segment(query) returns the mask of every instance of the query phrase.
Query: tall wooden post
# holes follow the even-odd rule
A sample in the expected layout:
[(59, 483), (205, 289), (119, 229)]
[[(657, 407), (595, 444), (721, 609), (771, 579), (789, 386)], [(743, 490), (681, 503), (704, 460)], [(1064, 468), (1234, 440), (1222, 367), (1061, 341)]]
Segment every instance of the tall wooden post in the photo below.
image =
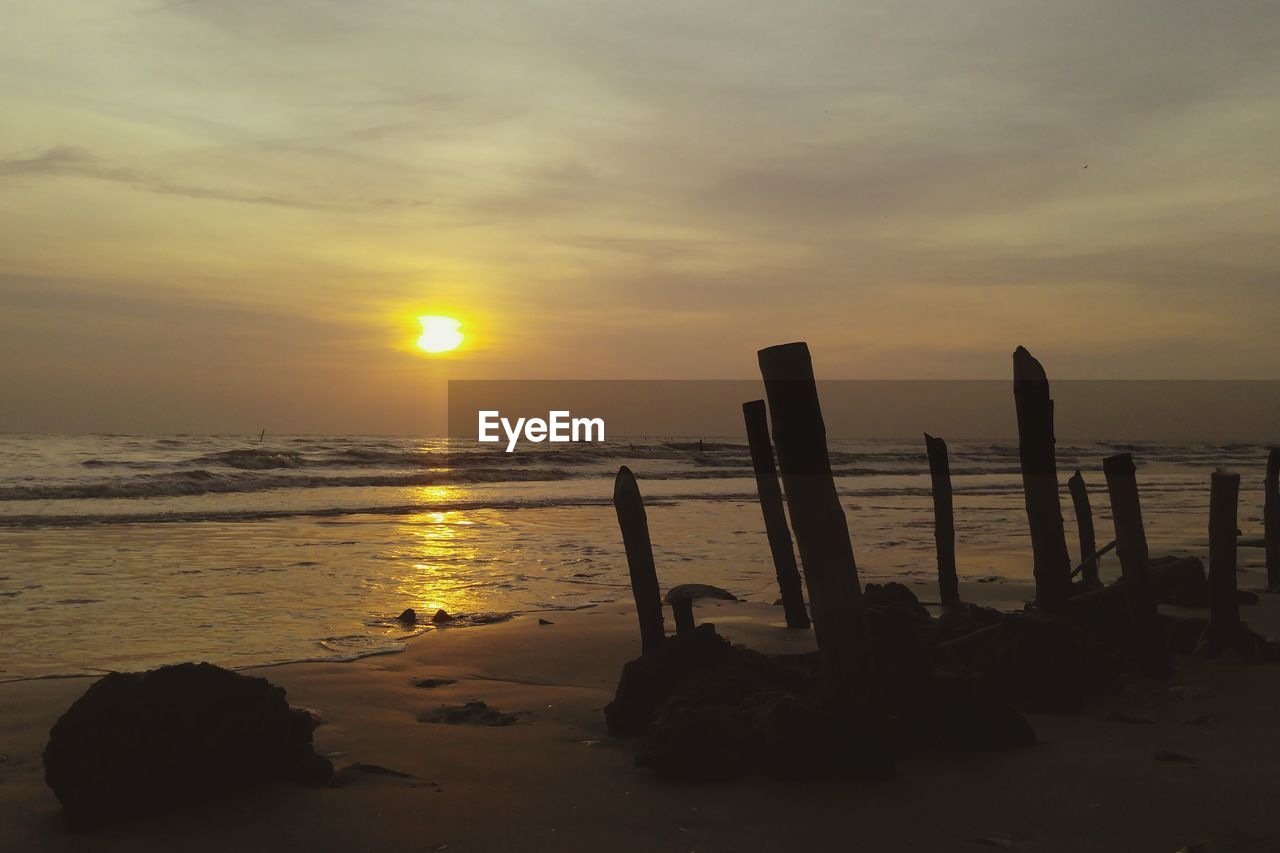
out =
[(1280, 447), (1274, 447), (1270, 449), (1264, 483), (1264, 533), (1268, 589), (1280, 592)]
[(1237, 591), (1237, 513), (1240, 476), (1235, 473), (1219, 470), (1212, 474), (1209, 519), (1209, 540), (1210, 644), (1214, 649), (1233, 648), (1240, 635), (1240, 621)]
[(804, 629), (810, 628), (810, 620), (804, 601), (801, 578), (796, 563), (791, 535), (788, 526), (771, 442), (769, 436), (766, 405), (762, 399), (743, 403), (743, 411), (760, 503), (787, 624), (789, 628)]
[(948, 606), (960, 602), (956, 562), (953, 495), (949, 464), (948, 449), (945, 440), (924, 433), (931, 477), (931, 488), (935, 519), (935, 536), (939, 590), (942, 606)]
[(1164, 671), (1168, 665), (1168, 656), (1163, 644), (1155, 595), (1148, 576), (1149, 555), (1136, 480), (1136, 470), (1131, 454), (1118, 454), (1104, 459), (1104, 469), (1115, 527), (1116, 550), (1121, 566), (1136, 646), (1144, 669), (1150, 672)]
[(660, 648), (665, 637), (662, 604), (643, 500), (633, 473), (627, 466), (621, 466), (615, 480), (613, 501), (624, 543), (629, 568), (631, 584), (640, 626), (643, 654), (649, 654)]
[(1086, 586), (1093, 586), (1098, 583), (1099, 575), (1098, 561), (1095, 556), (1096, 541), (1090, 501), (1086, 486), (1080, 471), (1076, 470), (1067, 483), (1072, 497), (1077, 524), (1083, 580)]
[(1032, 541), (1037, 601), (1042, 608), (1054, 610), (1063, 608), (1070, 593), (1071, 562), (1067, 548), (1056, 471), (1053, 401), (1050, 396), (1049, 383), (1041, 364), (1021, 345), (1013, 354), (1014, 390), (1019, 437), (1019, 451), (1026, 509)]
[(866, 611), (846, 520), (831, 470), (825, 431), (809, 350), (804, 342), (774, 346), (759, 351), (758, 358), (765, 385), (777, 457), (797, 545), (804, 566), (816, 638), (821, 653), (823, 685), (827, 700), (835, 710), (866, 709), (879, 718), (881, 707), (874, 672)]

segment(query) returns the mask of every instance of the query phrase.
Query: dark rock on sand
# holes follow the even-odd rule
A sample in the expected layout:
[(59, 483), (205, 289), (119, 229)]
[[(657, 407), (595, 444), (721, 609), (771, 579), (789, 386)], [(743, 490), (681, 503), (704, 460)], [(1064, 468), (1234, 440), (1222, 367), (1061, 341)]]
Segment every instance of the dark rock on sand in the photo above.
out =
[(417, 620), (417, 615), (414, 609), (408, 608), (396, 617), (397, 621), (408, 624), (415, 624)]
[(416, 688), (433, 689), (443, 686), (450, 685), (456, 683), (456, 679), (444, 678), (427, 678), (417, 680), (413, 683)]
[(331, 787), (341, 787), (351, 783), (362, 776), (379, 776), (400, 779), (416, 779), (417, 777), (412, 774), (394, 770), (380, 765), (355, 762), (334, 772), (329, 783)]
[(419, 715), (419, 720), (423, 722), (454, 725), (463, 724), (500, 727), (512, 725), (518, 721), (520, 714), (504, 713), (488, 706), (483, 701), (473, 701), (460, 706), (447, 706)]
[(111, 673), (93, 684), (53, 726), (44, 755), (45, 777), (71, 820), (83, 825), (95, 825), (200, 800), (220, 792), (267, 780), (284, 780), (314, 784), (326, 784), (332, 775), (332, 763), (312, 751), (313, 722), (306, 712), (290, 708), (283, 688), (206, 663), (188, 663), (140, 673)]
[(538, 618), (538, 625), (545, 626), (554, 625), (555, 623), (551, 621), (544, 618)]
[(712, 598), (737, 602), (738, 598), (733, 594), (721, 588), (705, 584), (691, 583), (689, 584), (681, 584), (671, 587), (664, 598), (664, 602), (669, 604), (677, 600), (695, 600), (701, 598)]
[(441, 607), (432, 617), (432, 623), (439, 624), (450, 622), (455, 618), (442, 608)]

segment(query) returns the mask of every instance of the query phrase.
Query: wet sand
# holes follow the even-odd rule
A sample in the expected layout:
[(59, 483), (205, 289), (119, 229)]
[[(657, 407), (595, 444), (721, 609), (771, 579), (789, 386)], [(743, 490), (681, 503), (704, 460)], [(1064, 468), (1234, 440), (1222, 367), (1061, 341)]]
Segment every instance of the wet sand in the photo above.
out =
[[(671, 784), (632, 766), (635, 743), (609, 738), (602, 710), (612, 696), (622, 664), (639, 652), (634, 614), (621, 604), (552, 616), (552, 626), (530, 616), (487, 627), (437, 631), (412, 643), (406, 652), (347, 663), (296, 664), (252, 670), (287, 688), (291, 703), (317, 709), (327, 722), (316, 731), (317, 751), (335, 754), (338, 767), (358, 761), (411, 775), (353, 773), (347, 785), (331, 788), (257, 787), (206, 804), (89, 833), (74, 833), (63, 824), (57, 801), (43, 783), (40, 755), (53, 721), (88, 686), (85, 678), (0, 684), (0, 843), (3, 850), (505, 850), (899, 850), (1172, 851), (1211, 838), (1214, 850), (1269, 851), (1280, 849), (1280, 826), (1271, 814), (1280, 798), (1280, 667), (1184, 658), (1171, 681), (1136, 683), (1077, 715), (1030, 715), (1042, 742), (1031, 750), (990, 754), (927, 751), (901, 760), (896, 782), (783, 783), (756, 776), (719, 784)], [(749, 603), (705, 602), (696, 613), (732, 639), (771, 652), (809, 650), (812, 636), (780, 628), (781, 608)], [(418, 715), (476, 699), (504, 712), (523, 712), (515, 724), (503, 727), (425, 723)], [(1268, 636), (1280, 636), (1280, 599), (1267, 595), (1259, 606), (1242, 608), (1245, 620)], [(968, 600), (1019, 599), (1023, 588), (1007, 583), (965, 585)], [(1161, 750), (1192, 757), (1194, 761), (1155, 760)], [(454, 679), (434, 689), (416, 687), (416, 680)]]

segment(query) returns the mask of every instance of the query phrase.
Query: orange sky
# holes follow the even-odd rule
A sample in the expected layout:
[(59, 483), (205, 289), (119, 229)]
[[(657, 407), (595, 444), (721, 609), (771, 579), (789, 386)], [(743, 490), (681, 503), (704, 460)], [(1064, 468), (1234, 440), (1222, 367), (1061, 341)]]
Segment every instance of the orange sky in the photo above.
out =
[[(757, 347), (806, 338), (827, 377), (1005, 377), (1012, 347), (1025, 343), (1059, 377), (1277, 377), (1280, 264), (1274, 246), (1280, 218), (1280, 6), (1256, 3), (797, 3), (447, 2), (7, 0), (0, 48), (0, 431), (434, 432), (445, 378), (752, 377)], [(434, 359), (413, 350), (417, 314), (458, 316), (469, 339), (456, 356)]]

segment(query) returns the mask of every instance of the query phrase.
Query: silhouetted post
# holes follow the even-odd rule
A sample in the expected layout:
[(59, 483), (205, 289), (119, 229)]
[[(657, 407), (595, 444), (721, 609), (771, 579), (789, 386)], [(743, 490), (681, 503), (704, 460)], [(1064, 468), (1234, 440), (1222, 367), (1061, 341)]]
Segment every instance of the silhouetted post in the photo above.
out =
[(1097, 585), (1099, 574), (1098, 562), (1095, 556), (1096, 542), (1090, 502), (1086, 486), (1080, 471), (1076, 470), (1068, 482), (1069, 490), (1071, 494), (1077, 523), (1081, 559), (1082, 577), (1087, 586)]
[(1046, 374), (1038, 361), (1020, 345), (1013, 354), (1014, 390), (1019, 437), (1019, 451), (1026, 509), (1032, 541), (1037, 602), (1043, 608), (1053, 610), (1063, 607), (1070, 593), (1071, 562), (1067, 548), (1059, 494), (1056, 469), (1053, 403)]
[(1209, 637), (1211, 646), (1216, 649), (1233, 647), (1240, 634), (1240, 620), (1237, 593), (1237, 512), (1240, 477), (1235, 473), (1219, 470), (1212, 474), (1209, 521), (1209, 572), (1210, 616)]
[(777, 578), (787, 624), (789, 628), (806, 629), (811, 626), (804, 600), (800, 576), (795, 559), (792, 540), (788, 526), (769, 433), (765, 402), (761, 399), (742, 404), (750, 450), (766, 531)]
[(685, 635), (692, 634), (696, 628), (696, 624), (693, 612), (693, 599), (680, 597), (672, 600), (671, 604), (675, 621), (676, 635)]
[(627, 466), (621, 466), (616, 477), (613, 500), (624, 543), (629, 568), (631, 584), (641, 631), (642, 653), (648, 654), (660, 648), (665, 636), (661, 596), (658, 583), (643, 500), (633, 473)]
[(931, 488), (935, 519), (935, 535), (938, 579), (941, 602), (944, 607), (960, 602), (956, 562), (953, 495), (949, 466), (948, 448), (944, 440), (924, 433), (931, 476)]
[(1280, 447), (1274, 447), (1270, 449), (1264, 483), (1264, 533), (1268, 589), (1280, 592)]
[(816, 637), (821, 654), (824, 687), (828, 701), (837, 710), (864, 708), (879, 716), (880, 704), (871, 655), (867, 616), (846, 520), (831, 470), (825, 431), (809, 350), (804, 342), (774, 346), (759, 351), (758, 358), (765, 385), (777, 457), (798, 549), (804, 566)]
[(1149, 553), (1141, 510), (1134, 463), (1131, 454), (1118, 454), (1104, 459), (1104, 469), (1115, 527), (1116, 551), (1120, 562), (1136, 645), (1144, 668), (1151, 672), (1166, 669), (1169, 661), (1163, 645), (1155, 594), (1149, 582), (1148, 571)]

